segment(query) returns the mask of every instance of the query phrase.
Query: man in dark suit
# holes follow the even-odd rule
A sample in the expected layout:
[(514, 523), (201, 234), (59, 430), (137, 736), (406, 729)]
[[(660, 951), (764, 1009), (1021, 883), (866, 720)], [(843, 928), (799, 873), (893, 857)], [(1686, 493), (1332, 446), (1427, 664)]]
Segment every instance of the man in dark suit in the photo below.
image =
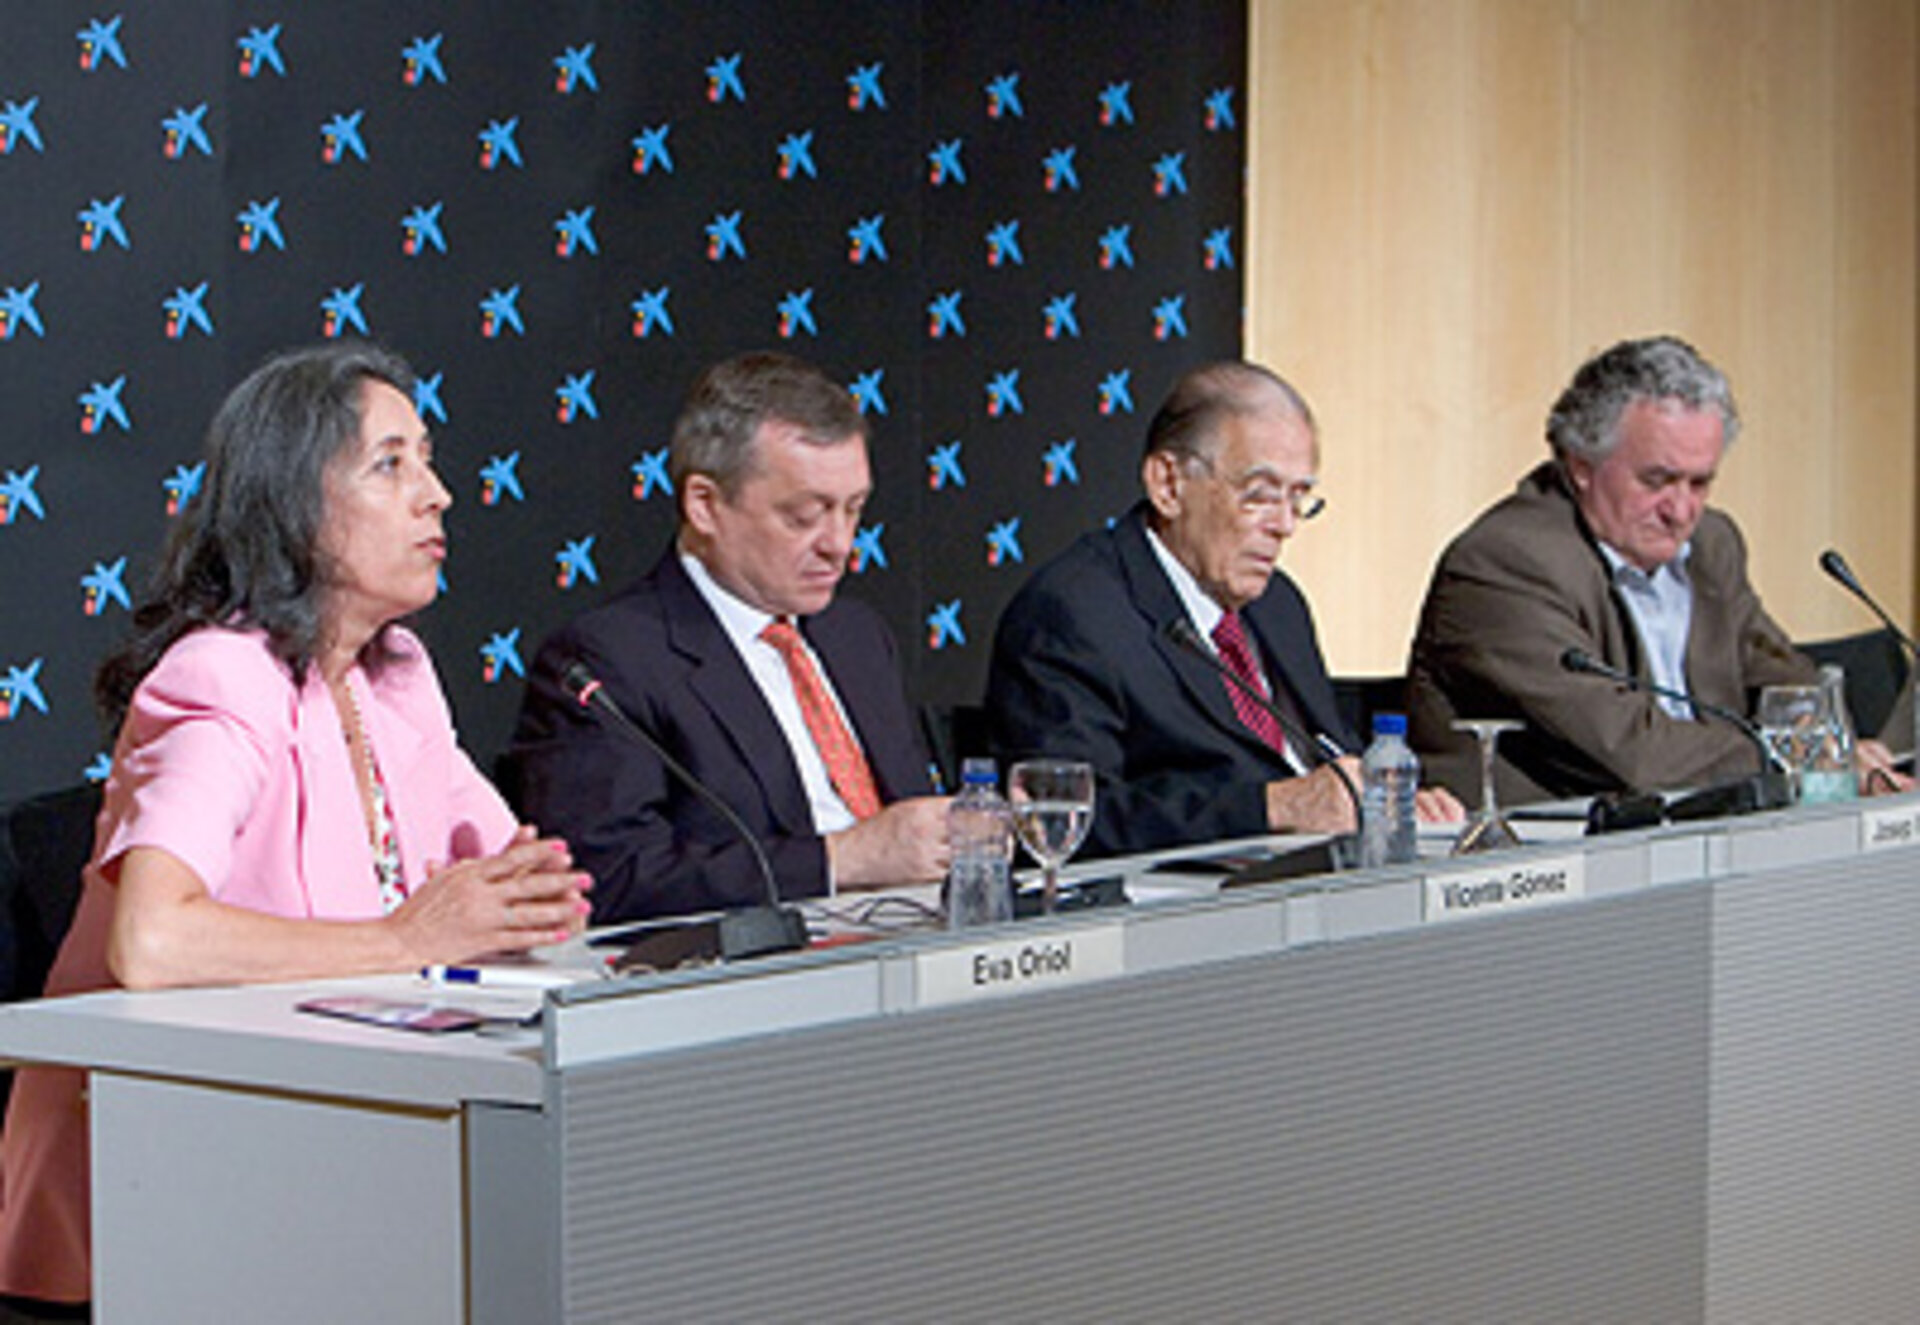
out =
[(697, 382), (675, 427), (668, 462), (681, 517), (676, 542), (649, 573), (609, 602), (573, 620), (542, 647), (533, 668), (508, 763), (507, 780), (527, 818), (570, 842), (577, 860), (595, 876), (594, 920), (604, 922), (717, 909), (761, 901), (765, 889), (748, 846), (641, 745), (609, 728), (570, 696), (560, 678), (576, 659), (604, 684), (606, 694), (743, 818), (765, 848), (784, 897), (938, 879), (948, 864), (944, 799), (929, 796), (928, 764), (899, 676), (894, 642), (876, 612), (835, 595), (871, 485), (865, 421), (845, 388), (810, 366), (782, 355), (753, 353), (710, 368)]
[[(1089, 534), (1032, 576), (1003, 613), (994, 642), (987, 701), (996, 748), (1007, 759), (1042, 754), (1091, 762), (1099, 784), (1090, 851), (1114, 853), (1286, 830), (1341, 832), (1355, 827), (1355, 806), (1341, 775), (1358, 782), (1353, 736), (1340, 719), (1306, 602), (1276, 564), (1284, 542), (1324, 505), (1317, 493), (1318, 441), (1311, 413), (1301, 396), (1276, 374), (1250, 363), (1220, 363), (1194, 371), (1178, 382), (1150, 425), (1141, 472), (1145, 498), (1110, 528)], [(1422, 814), (1445, 817), (1459, 812), (1450, 797), (1422, 792)], [(1283, 724), (1241, 687), (1254, 687), (1286, 715)]]

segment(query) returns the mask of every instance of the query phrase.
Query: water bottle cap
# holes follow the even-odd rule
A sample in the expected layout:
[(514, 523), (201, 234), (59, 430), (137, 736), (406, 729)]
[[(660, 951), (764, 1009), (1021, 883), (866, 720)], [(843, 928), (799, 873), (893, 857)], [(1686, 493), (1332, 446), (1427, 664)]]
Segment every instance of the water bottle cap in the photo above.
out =
[(996, 762), (992, 759), (975, 757), (964, 759), (962, 769), (962, 786), (997, 786), (998, 778)]
[(1394, 712), (1378, 712), (1373, 715), (1373, 731), (1376, 736), (1387, 735), (1404, 737), (1407, 732), (1407, 718), (1405, 714)]

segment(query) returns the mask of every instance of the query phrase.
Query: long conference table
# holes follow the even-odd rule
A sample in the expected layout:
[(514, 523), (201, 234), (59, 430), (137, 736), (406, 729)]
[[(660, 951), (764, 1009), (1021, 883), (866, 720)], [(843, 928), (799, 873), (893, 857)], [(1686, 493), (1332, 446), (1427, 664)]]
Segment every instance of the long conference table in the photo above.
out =
[(90, 1070), (95, 1168), (95, 1319), (100, 1322), (970, 1321), (1648, 1322), (1911, 1322), (1920, 1311), (1920, 796), (1585, 838), (1564, 834), (1512, 852), (1225, 891), (1127, 862), (1135, 903), (961, 934), (923, 933), (699, 970), (584, 982), (545, 993), (538, 1027), (431, 1036), (314, 1018), (293, 1005), (320, 992), (420, 997), (407, 979), (90, 996), (0, 1008), (0, 1056)]

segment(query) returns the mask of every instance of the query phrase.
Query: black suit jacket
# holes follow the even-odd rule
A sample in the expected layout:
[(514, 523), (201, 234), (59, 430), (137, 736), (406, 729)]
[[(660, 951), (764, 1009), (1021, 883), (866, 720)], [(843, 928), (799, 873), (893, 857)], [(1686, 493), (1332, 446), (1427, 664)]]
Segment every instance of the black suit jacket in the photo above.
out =
[[(567, 664), (578, 658), (603, 682), (606, 694), (741, 816), (764, 845), (784, 897), (819, 895), (829, 886), (824, 839), (816, 833), (800, 775), (777, 721), (712, 612), (671, 548), (649, 573), (609, 602), (578, 617), (543, 644), (533, 667), (503, 779), (522, 814), (546, 833), (563, 836), (596, 883), (591, 895), (596, 923), (733, 907), (764, 900), (764, 886), (748, 849), (721, 817), (670, 776), (657, 757), (576, 704), (559, 682)], [(895, 643), (876, 612), (843, 597), (799, 625), (830, 677), (872, 767), (883, 802), (930, 791), (927, 759), (900, 681)]]
[[(1008, 606), (996, 631), (987, 700), (996, 751), (1005, 761), (1039, 754), (1090, 761), (1096, 770), (1098, 797), (1089, 853), (1118, 853), (1267, 832), (1264, 784), (1292, 775), (1290, 766), (1239, 722), (1219, 672), (1168, 636), (1170, 623), (1187, 618), (1183, 606), (1147, 541), (1144, 504), (1107, 529), (1088, 534), (1033, 576)], [(1292, 580), (1277, 572), (1263, 595), (1241, 611), (1271, 683), (1285, 687), (1310, 729), (1351, 749), (1352, 739), (1339, 715), (1306, 603)]]

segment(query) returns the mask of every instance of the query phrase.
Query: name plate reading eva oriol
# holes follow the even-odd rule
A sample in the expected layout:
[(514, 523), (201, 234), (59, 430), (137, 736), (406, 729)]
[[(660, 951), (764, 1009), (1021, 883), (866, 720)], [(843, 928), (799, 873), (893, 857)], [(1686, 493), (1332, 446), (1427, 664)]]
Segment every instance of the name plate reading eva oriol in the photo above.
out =
[(1119, 976), (1124, 972), (1124, 930), (1119, 924), (952, 947), (921, 953), (916, 959), (917, 1003), (923, 1007), (955, 1003), (981, 998), (1040, 991)]

